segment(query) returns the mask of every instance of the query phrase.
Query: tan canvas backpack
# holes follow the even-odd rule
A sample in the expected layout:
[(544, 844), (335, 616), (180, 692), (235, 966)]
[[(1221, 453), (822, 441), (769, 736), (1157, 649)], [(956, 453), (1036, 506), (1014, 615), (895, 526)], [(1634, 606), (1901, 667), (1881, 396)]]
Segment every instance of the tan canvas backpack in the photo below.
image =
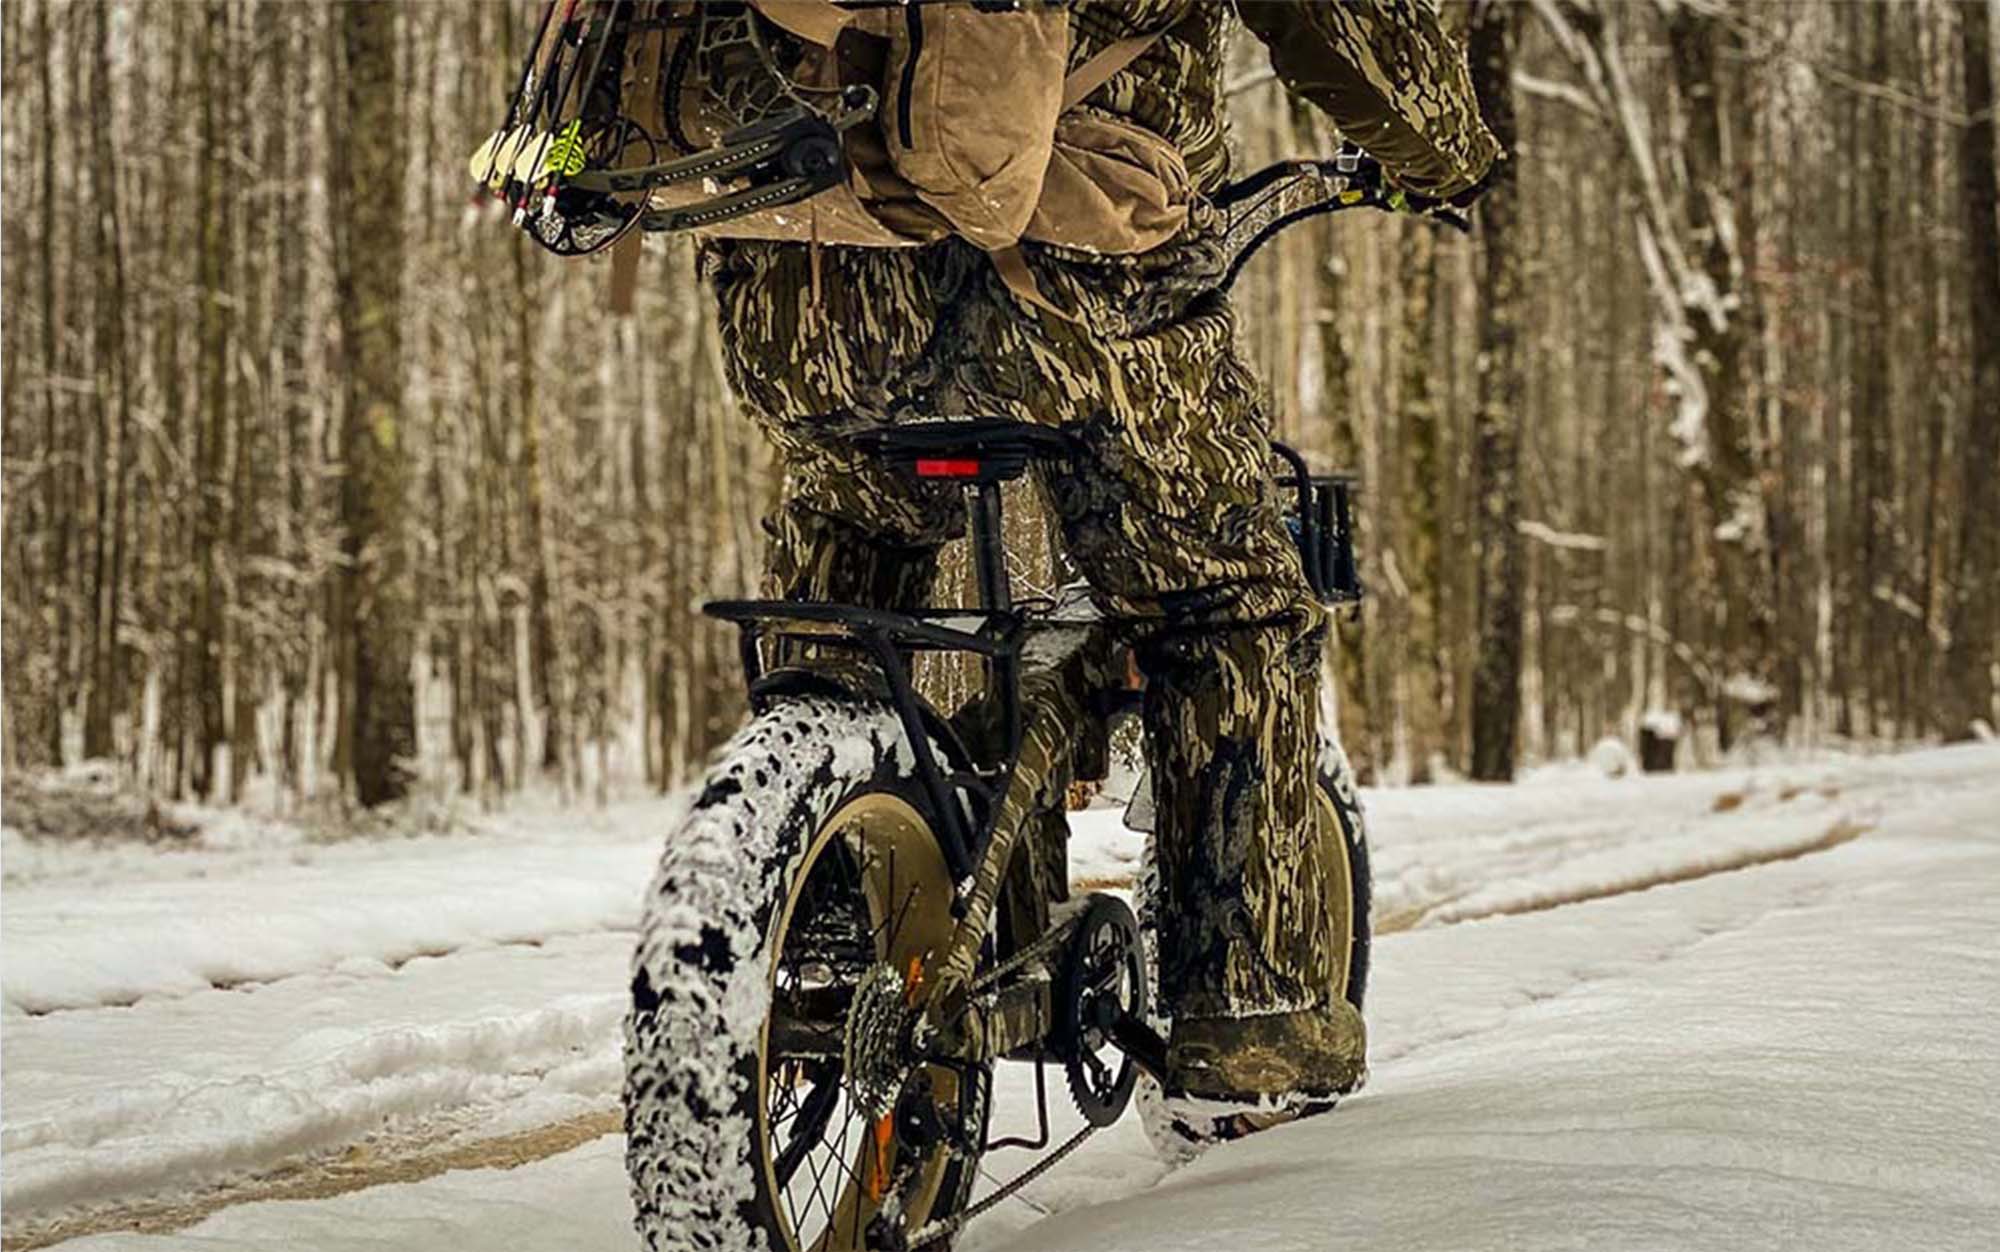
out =
[[(895, 247), (921, 245), (955, 233), (993, 254), (1010, 287), (1045, 308), (1016, 249), (1023, 238), (1117, 255), (1146, 251), (1170, 239), (1186, 222), (1191, 191), (1182, 157), (1165, 139), (1132, 123), (1082, 105), (1084, 98), (1140, 56), (1164, 32), (1134, 36), (1108, 45), (1070, 71), (1071, 29), (1066, 5), (1031, 3), (1009, 10), (958, 2), (848, 8), (832, 0), (751, 0), (756, 12), (795, 37), (804, 54), (787, 75), (801, 91), (834, 94), (847, 85), (866, 85), (880, 98), (874, 120), (846, 131), (847, 179), (802, 202), (752, 213), (701, 230), (711, 237), (776, 239), (833, 246)], [(647, 0), (626, 46), (620, 94), (626, 114), (678, 149), (712, 145), (732, 122), (728, 105), (734, 69), (697, 44), (699, 0)], [(713, 191), (684, 184), (654, 193), (659, 204), (688, 203)]]

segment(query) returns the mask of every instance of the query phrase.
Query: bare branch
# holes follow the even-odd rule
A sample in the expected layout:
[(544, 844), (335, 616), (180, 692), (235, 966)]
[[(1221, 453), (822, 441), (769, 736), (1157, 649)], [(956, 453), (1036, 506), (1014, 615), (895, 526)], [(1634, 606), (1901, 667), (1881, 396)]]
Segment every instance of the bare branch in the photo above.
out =
[(1512, 77), (1513, 85), (1523, 94), (1568, 105), (1601, 124), (1610, 121), (1604, 111), (1578, 86), (1571, 83), (1541, 78), (1518, 69)]

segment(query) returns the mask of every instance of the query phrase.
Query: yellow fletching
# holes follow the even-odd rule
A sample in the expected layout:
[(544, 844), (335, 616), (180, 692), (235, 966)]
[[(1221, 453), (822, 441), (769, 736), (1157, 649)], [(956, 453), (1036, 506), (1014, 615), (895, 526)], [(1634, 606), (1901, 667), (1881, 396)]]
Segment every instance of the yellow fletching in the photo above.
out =
[(585, 149), (581, 141), (581, 121), (572, 121), (557, 135), (537, 134), (522, 145), (512, 164), (514, 179), (537, 188), (555, 177), (567, 177), (581, 171), (585, 165)]
[(544, 175), (571, 177), (581, 172), (585, 168), (587, 155), (581, 137), (581, 122), (573, 119), (551, 146), (543, 168)]

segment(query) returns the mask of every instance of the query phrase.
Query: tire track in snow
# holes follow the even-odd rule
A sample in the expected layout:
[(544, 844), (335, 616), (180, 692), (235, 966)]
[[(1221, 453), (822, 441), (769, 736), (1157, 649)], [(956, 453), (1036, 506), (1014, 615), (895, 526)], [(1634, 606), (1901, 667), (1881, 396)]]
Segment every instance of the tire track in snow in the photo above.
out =
[[(1488, 918), (1546, 911), (1824, 853), (1862, 836), (1874, 823), (1842, 815), (1820, 832), (1796, 841), (1765, 847), (1737, 848), (1715, 856), (1618, 877), (1599, 883), (1530, 893), (1485, 905), (1457, 906), (1479, 894), (1474, 888), (1454, 893), (1443, 899), (1375, 915), (1373, 933), (1379, 937), (1421, 928), (1446, 926)], [(1133, 878), (1101, 876), (1077, 881), (1076, 888), (1084, 890), (1131, 890)]]
[(1433, 926), (1445, 926), (1489, 918), (1547, 911), (1821, 854), (1855, 840), (1872, 828), (1873, 823), (1841, 817), (1816, 837), (1798, 843), (1769, 848), (1741, 849), (1707, 860), (1614, 880), (1599, 885), (1525, 895), (1519, 899), (1460, 910), (1454, 907), (1470, 893), (1431, 906), (1404, 910), (1377, 922), (1374, 932), (1379, 935)]
[[(554, 929), (529, 937), (496, 940), (470, 939), (460, 943), (417, 948), (379, 958), (384, 969), (394, 973), (417, 961), (444, 959), (470, 951), (539, 950), (556, 941), (610, 934), (637, 936), (637, 926), (610, 925), (578, 929)], [(267, 977), (212, 977), (205, 988), (179, 990), (173, 994), (185, 996), (205, 991), (243, 991), (278, 985), (291, 979), (323, 976), (338, 966), (299, 969)], [(41, 1019), (69, 1013), (94, 1012), (104, 1009), (131, 1008), (157, 992), (149, 991), (104, 997), (95, 1003), (26, 1008), (20, 1014), (27, 1019)]]
[(78, 1216), (28, 1222), (0, 1239), (0, 1252), (23, 1252), (90, 1235), (118, 1232), (165, 1234), (189, 1227), (225, 1208), (252, 1202), (314, 1200), (385, 1185), (416, 1183), (451, 1171), (513, 1168), (552, 1157), (622, 1130), (622, 1113), (609, 1108), (513, 1134), (467, 1141), (433, 1135), (429, 1140), (409, 1139), (389, 1144), (356, 1145), (332, 1157), (310, 1160), (237, 1182), (223, 1184), (188, 1198), (132, 1202)]
[[(66, 1219), (26, 1223), (0, 1241), (0, 1252), (38, 1248), (85, 1235), (123, 1230), (162, 1233), (185, 1228), (225, 1208), (257, 1201), (317, 1199), (380, 1186), (419, 1181), (455, 1170), (511, 1168), (561, 1154), (622, 1129), (617, 1109), (607, 1109), (526, 1131), (470, 1141), (447, 1135), (407, 1137), (391, 1145), (367, 1145), (216, 1187), (190, 1198), (131, 1202)], [(1811, 838), (1770, 847), (1736, 849), (1713, 857), (1576, 887), (1529, 893), (1483, 905), (1462, 905), (1474, 896), (1469, 892), (1377, 919), (1375, 933), (1380, 936), (1489, 918), (1548, 911), (1821, 854), (1859, 838), (1873, 825), (1844, 814)], [(1131, 884), (1106, 879), (1077, 884), (1082, 889), (1114, 889)]]

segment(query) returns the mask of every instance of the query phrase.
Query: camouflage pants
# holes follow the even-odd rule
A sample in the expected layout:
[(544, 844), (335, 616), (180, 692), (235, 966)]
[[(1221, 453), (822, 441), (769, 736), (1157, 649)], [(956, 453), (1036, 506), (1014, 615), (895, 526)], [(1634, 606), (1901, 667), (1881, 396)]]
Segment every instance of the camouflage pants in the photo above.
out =
[(1253, 379), (1235, 353), (1233, 315), (1222, 298), (1185, 294), (1218, 260), (1198, 241), (1136, 259), (1037, 258), (1043, 294), (1083, 315), (1076, 324), (1025, 309), (1002, 285), (983, 254), (955, 240), (913, 251), (825, 250), (816, 261), (802, 245), (711, 244), (703, 264), (717, 294), (731, 383), (776, 444), (787, 468), (781, 507), (768, 523), (770, 594), (908, 608), (928, 603), (940, 545), (962, 533), (962, 497), (951, 486), (927, 485), (854, 452), (838, 437), (864, 423), (978, 414), (1065, 425), (1093, 448), (1091, 465), (1045, 475), (1041, 482), (1072, 559), (1107, 612), (1137, 620), (1138, 655), (1149, 679), (1144, 716), (1156, 797), (1162, 884), (1161, 986), (1166, 1006), (1183, 1017), (1246, 1016), (1326, 1006), (1343, 979), (1347, 899), (1338, 830), (1317, 792), (1318, 685), (1326, 616), (1308, 589), (1270, 477), (1267, 431)]

